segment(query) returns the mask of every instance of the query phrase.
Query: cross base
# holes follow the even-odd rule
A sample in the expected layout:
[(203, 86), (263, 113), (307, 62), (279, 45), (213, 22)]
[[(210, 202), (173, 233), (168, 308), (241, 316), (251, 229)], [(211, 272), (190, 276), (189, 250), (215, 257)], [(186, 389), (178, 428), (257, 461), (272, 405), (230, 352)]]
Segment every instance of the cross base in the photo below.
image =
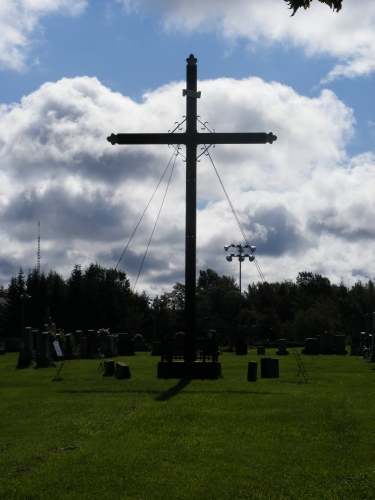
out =
[(221, 377), (221, 362), (207, 362), (197, 361), (193, 362), (177, 361), (172, 361), (170, 362), (159, 362), (158, 365), (157, 377), (160, 378), (194, 379), (217, 379)]

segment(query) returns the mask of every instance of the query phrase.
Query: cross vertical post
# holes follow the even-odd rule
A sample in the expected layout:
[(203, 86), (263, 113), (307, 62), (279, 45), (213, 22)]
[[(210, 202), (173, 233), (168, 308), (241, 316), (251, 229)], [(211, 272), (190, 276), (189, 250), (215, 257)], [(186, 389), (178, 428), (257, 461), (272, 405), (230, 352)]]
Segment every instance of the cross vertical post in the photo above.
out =
[[(185, 240), (185, 348), (184, 359), (188, 362), (195, 362), (196, 312), (196, 195), (197, 191), (196, 180), (196, 175), (197, 171), (196, 160), (197, 145), (196, 141), (187, 141), (186, 148), (186, 217)], [(186, 77), (187, 89), (186, 102), (186, 135), (195, 137), (197, 131), (197, 98), (195, 95), (197, 91), (197, 60), (192, 54), (187, 60), (187, 79)]]

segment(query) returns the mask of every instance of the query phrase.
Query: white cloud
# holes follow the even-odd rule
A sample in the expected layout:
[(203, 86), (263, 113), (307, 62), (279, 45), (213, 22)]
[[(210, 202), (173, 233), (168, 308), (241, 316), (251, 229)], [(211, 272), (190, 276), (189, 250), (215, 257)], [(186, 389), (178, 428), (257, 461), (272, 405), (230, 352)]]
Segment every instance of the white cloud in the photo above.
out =
[(371, 74), (375, 69), (375, 3), (367, 0), (346, 0), (341, 11), (335, 14), (325, 5), (315, 0), (307, 11), (300, 9), (294, 17), (290, 17), (291, 12), (283, 0), (264, 0), (260, 1), (238, 0), (204, 0), (177, 1), (173, 0), (117, 0), (125, 3), (128, 11), (139, 9), (143, 6), (150, 9), (158, 8), (164, 12), (164, 26), (167, 30), (198, 31), (216, 31), (230, 42), (240, 38), (249, 40), (252, 49), (261, 52), (262, 45), (272, 44), (283, 45), (287, 47), (302, 46), (308, 55), (329, 56), (339, 61), (322, 82), (327, 82), (342, 76), (351, 78)]
[(41, 29), (39, 22), (41, 18), (49, 14), (59, 13), (71, 15), (75, 16), (81, 14), (87, 6), (87, 0), (2, 0), (0, 3), (0, 67), (13, 69), (19, 71), (25, 69), (26, 65), (26, 58), (32, 43), (32, 37), (36, 35)]
[[(16, 105), (2, 106), (0, 112), (0, 206), (1, 220), (0, 277), (5, 285), (21, 265), (26, 269), (36, 266), (37, 220), (42, 222), (42, 267), (47, 271), (51, 268), (67, 275), (76, 263), (84, 265), (95, 262), (107, 267), (115, 266), (153, 191), (172, 154), (172, 149), (165, 146), (111, 146), (105, 138), (113, 132), (165, 132), (185, 114), (185, 100), (181, 97), (182, 82), (166, 85), (146, 95), (140, 104), (105, 87), (95, 78), (79, 77), (45, 84)], [(369, 153), (349, 159), (344, 149), (355, 133), (353, 113), (327, 89), (313, 99), (299, 95), (289, 87), (252, 78), (240, 80), (221, 79), (200, 82), (199, 114), (217, 131), (235, 131), (274, 132), (279, 138), (273, 145), (217, 146), (209, 150), (250, 241), (258, 247), (258, 261), (266, 278), (271, 281), (295, 278), (299, 271), (321, 272), (335, 282), (344, 279), (347, 284), (373, 276), (374, 206), (373, 200), (375, 156)], [(151, 295), (170, 290), (175, 281), (184, 281), (185, 165), (179, 156), (176, 163), (169, 191), (139, 284), (139, 289), (146, 288)], [(237, 274), (237, 268), (225, 262), (223, 247), (225, 243), (241, 243), (241, 237), (209, 159), (203, 155), (198, 167), (198, 269), (211, 267), (221, 274)], [(133, 283), (154, 224), (166, 185), (165, 179), (143, 220), (121, 264)], [(244, 282), (258, 279), (254, 265), (243, 268)]]

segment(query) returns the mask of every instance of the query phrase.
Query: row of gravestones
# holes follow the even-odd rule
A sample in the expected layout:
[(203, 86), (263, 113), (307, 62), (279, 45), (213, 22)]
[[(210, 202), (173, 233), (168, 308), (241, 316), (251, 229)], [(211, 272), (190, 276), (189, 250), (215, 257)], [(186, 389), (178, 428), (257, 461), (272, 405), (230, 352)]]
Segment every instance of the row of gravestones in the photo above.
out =
[(351, 354), (354, 355), (362, 356), (372, 362), (375, 362), (375, 313), (367, 313), (365, 316), (365, 332), (361, 331), (361, 319), (359, 316), (355, 315), (352, 316), (352, 333)]
[(303, 354), (312, 355), (325, 354), (329, 354), (346, 355), (347, 351), (345, 343), (346, 339), (345, 335), (335, 335), (328, 333), (324, 333), (314, 338), (305, 338), (305, 347), (302, 351)]
[[(289, 355), (289, 351), (287, 349), (287, 340), (285, 339), (279, 339), (278, 342), (278, 349), (275, 354), (283, 356), (285, 355)], [(257, 346), (257, 355), (266, 355), (266, 346)]]
[[(52, 361), (60, 361), (64, 359), (78, 359), (82, 358), (91, 359), (100, 359), (103, 357), (132, 356), (138, 350), (144, 350), (143, 339), (131, 339), (129, 334), (121, 333), (114, 335), (110, 335), (106, 332), (102, 331), (98, 334), (95, 330), (89, 330), (85, 332), (79, 330), (74, 333), (70, 333), (62, 336), (59, 333), (55, 334), (53, 330), (45, 332), (27, 326), (24, 331), (23, 347), (20, 353), (19, 358), (18, 367), (30, 366), (31, 361), (35, 361), (38, 367), (45, 367), (50, 365)], [(65, 343), (64, 349), (62, 349), (62, 343)]]

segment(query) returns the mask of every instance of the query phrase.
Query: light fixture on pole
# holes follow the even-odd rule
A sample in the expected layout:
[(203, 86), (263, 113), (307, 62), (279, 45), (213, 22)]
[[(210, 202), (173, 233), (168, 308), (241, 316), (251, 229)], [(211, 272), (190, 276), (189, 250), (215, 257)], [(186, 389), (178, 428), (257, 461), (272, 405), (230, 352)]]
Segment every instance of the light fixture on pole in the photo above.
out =
[[(231, 262), (233, 258), (238, 258), (239, 262), (239, 287), (240, 291), (239, 298), (239, 334), (241, 337), (242, 323), (242, 310), (241, 305), (242, 289), (242, 285), (241, 281), (242, 279), (241, 264), (247, 257), (251, 263), (256, 257), (253, 255), (256, 250), (256, 246), (244, 245), (239, 244), (239, 245), (232, 244), (230, 245), (225, 245), (223, 249), (227, 252), (230, 248), (237, 248), (238, 254), (230, 254), (226, 256), (226, 261)], [(247, 248), (250, 252), (248, 253), (244, 253)]]

